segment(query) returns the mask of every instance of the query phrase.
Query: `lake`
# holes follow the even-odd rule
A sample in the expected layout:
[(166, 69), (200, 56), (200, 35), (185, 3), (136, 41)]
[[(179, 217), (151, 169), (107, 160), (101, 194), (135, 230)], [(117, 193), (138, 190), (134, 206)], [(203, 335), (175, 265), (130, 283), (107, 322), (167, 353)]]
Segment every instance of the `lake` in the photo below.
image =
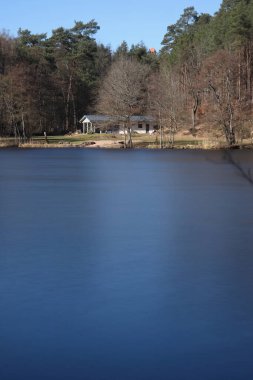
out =
[(7, 380), (207, 380), (247, 380), (253, 377), (253, 189), (249, 170), (253, 168), (253, 151), (236, 151), (230, 154), (220, 151), (182, 151), (57, 149), (27, 150), (1, 149), (0, 154), (0, 380)]

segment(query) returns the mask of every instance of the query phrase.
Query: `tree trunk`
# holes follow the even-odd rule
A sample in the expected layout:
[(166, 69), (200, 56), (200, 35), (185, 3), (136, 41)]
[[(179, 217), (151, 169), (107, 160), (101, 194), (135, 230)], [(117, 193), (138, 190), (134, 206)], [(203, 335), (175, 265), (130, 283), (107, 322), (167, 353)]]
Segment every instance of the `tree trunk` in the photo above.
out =
[(26, 140), (25, 127), (24, 117), (23, 110), (21, 114), (22, 122), (22, 136), (24, 142)]
[(230, 147), (234, 145), (235, 145), (236, 142), (234, 128), (231, 126), (233, 125), (225, 125), (224, 127), (226, 139), (227, 142)]
[(159, 111), (159, 119), (160, 129), (159, 127), (160, 131), (160, 149), (164, 148), (163, 147), (163, 138), (162, 127), (162, 123), (161, 119), (160, 110)]
[(125, 122), (123, 127), (124, 129), (124, 147), (126, 150), (127, 146), (126, 135), (126, 129)]
[(174, 146), (175, 134), (176, 131), (175, 122), (173, 118), (172, 117), (170, 122), (169, 137), (169, 143), (171, 147)]
[(229, 146), (230, 146), (234, 145), (236, 141), (235, 137), (235, 133), (233, 125), (233, 114), (231, 110), (231, 112), (229, 124)]
[(76, 109), (75, 100), (72, 89), (71, 91), (72, 102), (73, 110), (73, 119), (74, 129), (76, 132), (77, 128), (77, 122)]
[(14, 134), (15, 144), (17, 144), (17, 126), (15, 123), (14, 128)]
[(132, 134), (131, 125), (130, 117), (128, 117), (127, 125), (128, 135), (129, 138), (128, 139), (127, 147), (131, 149), (132, 148), (133, 148), (132, 138)]
[(251, 56), (249, 43), (246, 48), (246, 80), (247, 92), (250, 99), (251, 96)]
[(129, 126), (128, 129), (129, 138), (128, 143), (128, 148), (131, 148), (129, 149), (133, 148), (132, 135), (131, 126)]
[(162, 125), (160, 121), (160, 149), (164, 148), (163, 147), (163, 140)]
[(241, 70), (242, 72), (241, 67), (241, 51), (239, 51), (239, 56), (238, 71), (238, 100), (241, 101)]
[(196, 116), (198, 108), (200, 103), (199, 94), (193, 94), (194, 101), (192, 109), (192, 132), (195, 133), (196, 131)]
[(194, 106), (193, 105), (192, 112), (192, 130), (193, 134), (195, 132), (196, 122), (196, 112), (197, 108)]
[(229, 121), (224, 120), (223, 124), (224, 126), (225, 134), (227, 142), (230, 147), (234, 145), (235, 145), (236, 141), (235, 134), (235, 132), (233, 124), (233, 111), (231, 106), (230, 105), (229, 110), (230, 114)]
[(65, 130), (68, 131), (69, 129), (69, 115), (70, 101), (72, 85), (72, 75), (70, 75), (69, 79), (67, 95), (65, 107)]

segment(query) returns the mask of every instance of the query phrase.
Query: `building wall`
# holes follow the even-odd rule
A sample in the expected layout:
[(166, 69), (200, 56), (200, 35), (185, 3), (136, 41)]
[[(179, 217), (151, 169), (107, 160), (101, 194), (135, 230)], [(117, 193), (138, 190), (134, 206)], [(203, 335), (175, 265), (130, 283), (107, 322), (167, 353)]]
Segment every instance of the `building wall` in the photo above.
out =
[[(110, 133), (115, 133), (124, 134), (124, 128), (123, 125), (115, 126), (102, 127), (98, 125), (94, 124), (88, 119), (86, 118), (82, 123), (82, 133), (97, 133), (101, 132)], [(145, 134), (150, 134), (154, 133), (155, 129), (154, 128), (154, 124), (150, 122), (149, 123), (145, 121), (141, 121), (135, 124), (132, 124), (132, 133)], [(127, 133), (127, 129), (126, 127), (125, 132), (126, 133)]]
[[(143, 122), (135, 125), (132, 125), (132, 133), (145, 134), (150, 134), (154, 133), (154, 126), (150, 123)], [(119, 130), (119, 134), (124, 134), (124, 130), (123, 126), (120, 126)], [(127, 134), (127, 130), (126, 128), (126, 132)]]

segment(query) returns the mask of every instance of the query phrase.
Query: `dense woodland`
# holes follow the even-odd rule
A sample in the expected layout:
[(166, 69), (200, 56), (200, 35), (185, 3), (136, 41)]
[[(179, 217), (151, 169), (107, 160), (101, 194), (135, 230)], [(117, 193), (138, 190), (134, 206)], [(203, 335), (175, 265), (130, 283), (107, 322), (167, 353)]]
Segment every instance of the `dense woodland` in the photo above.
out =
[(109, 47), (97, 43), (95, 37), (99, 27), (95, 20), (84, 23), (78, 20), (70, 30), (60, 27), (54, 30), (49, 38), (46, 34), (33, 34), (28, 30), (19, 30), (17, 37), (13, 38), (3, 32), (0, 36), (0, 135), (27, 138), (44, 132), (58, 134), (74, 131), (78, 128), (78, 121), (84, 113), (98, 112), (125, 118), (127, 128), (127, 121), (131, 115), (143, 113), (154, 115), (161, 131), (167, 133), (172, 141), (175, 132), (181, 129), (188, 129), (194, 136), (199, 130), (218, 138), (223, 135), (228, 145), (233, 145), (240, 139), (250, 137), (253, 129), (253, 0), (223, 0), (220, 9), (212, 16), (208, 14), (198, 14), (193, 7), (186, 8), (177, 22), (168, 26), (165, 35), (161, 36), (162, 44), (161, 51), (154, 53), (141, 43), (129, 47), (124, 40), (114, 53)]

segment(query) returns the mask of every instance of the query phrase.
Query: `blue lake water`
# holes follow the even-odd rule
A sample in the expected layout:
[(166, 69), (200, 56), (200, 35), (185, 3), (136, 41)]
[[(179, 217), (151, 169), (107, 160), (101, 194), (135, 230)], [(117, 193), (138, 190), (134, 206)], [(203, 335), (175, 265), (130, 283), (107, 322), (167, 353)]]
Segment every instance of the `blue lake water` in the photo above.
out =
[(246, 177), (253, 166), (253, 152), (239, 151), (230, 156), (223, 152), (177, 151), (126, 151), (62, 149), (54, 150), (23, 150), (7, 149), (0, 151), (0, 380), (7, 380), (221, 380), (247, 380), (253, 377), (253, 187)]

